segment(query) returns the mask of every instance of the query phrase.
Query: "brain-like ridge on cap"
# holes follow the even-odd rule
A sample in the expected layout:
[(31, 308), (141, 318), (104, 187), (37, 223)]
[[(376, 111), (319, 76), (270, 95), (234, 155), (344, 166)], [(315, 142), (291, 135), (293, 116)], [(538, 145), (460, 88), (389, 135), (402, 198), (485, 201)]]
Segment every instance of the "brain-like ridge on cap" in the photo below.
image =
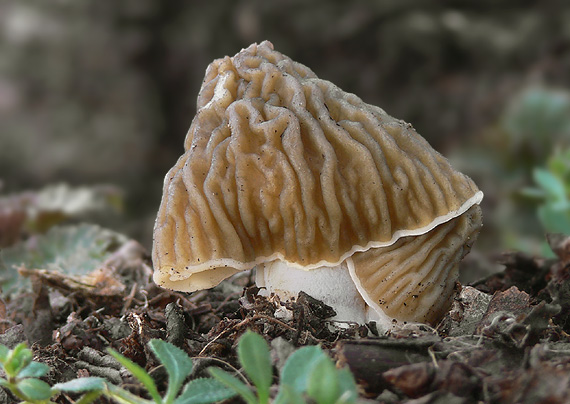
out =
[(392, 245), (402, 237), (420, 235), (462, 214), (481, 200), (482, 194), (471, 179), (457, 171), (416, 132), (411, 125), (390, 116), (383, 109), (365, 103), (355, 95), (343, 91), (328, 81), (319, 79), (310, 69), (277, 52), (268, 41), (245, 48), (234, 56), (216, 60), (208, 68), (198, 98), (198, 109), (185, 141), (185, 152), (165, 177), (162, 201), (155, 224), (153, 254), (156, 281), (161, 286), (188, 291), (210, 287), (237, 272), (278, 258), (293, 266), (309, 270), (324, 265), (336, 265), (355, 253)]

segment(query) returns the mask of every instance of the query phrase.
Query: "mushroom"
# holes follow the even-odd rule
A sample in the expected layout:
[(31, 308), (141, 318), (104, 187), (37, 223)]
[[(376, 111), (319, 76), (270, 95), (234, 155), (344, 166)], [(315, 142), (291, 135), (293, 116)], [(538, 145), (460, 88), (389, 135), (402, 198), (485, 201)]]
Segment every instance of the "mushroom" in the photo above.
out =
[(480, 203), (483, 195), (471, 179), (457, 171), (408, 124), (319, 78), (307, 67), (274, 50), (273, 45), (267, 41), (247, 47), (234, 56), (216, 60), (209, 65), (197, 101), (198, 107), (185, 141), (185, 152), (165, 177), (162, 200), (154, 228), (153, 259), (155, 282), (162, 287), (189, 292), (209, 288), (238, 272), (256, 268), (256, 284), (283, 299), (294, 298), (301, 290), (333, 307), (337, 313), (336, 319), (363, 323), (373, 318), (383, 329), (405, 322), (436, 323), (449, 306), (455, 293), (459, 261), (469, 250), (481, 227)]

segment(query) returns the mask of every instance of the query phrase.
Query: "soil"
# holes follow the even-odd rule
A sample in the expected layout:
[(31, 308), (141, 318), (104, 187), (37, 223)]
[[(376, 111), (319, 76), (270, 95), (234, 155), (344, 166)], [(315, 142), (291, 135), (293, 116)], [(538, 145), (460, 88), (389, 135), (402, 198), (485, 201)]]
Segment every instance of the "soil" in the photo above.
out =
[[(469, 285), (459, 286), (457, 296), (447, 315), (435, 326), (408, 324), (394, 329), (387, 335), (379, 335), (374, 325), (347, 324), (338, 328), (330, 321), (331, 309), (307, 295), (301, 295), (297, 301), (285, 303), (276, 299), (258, 296), (250, 273), (244, 272), (212, 289), (188, 294), (158, 288), (152, 281), (149, 258), (137, 242), (131, 241), (118, 250), (95, 272), (81, 279), (46, 270), (20, 268), (20, 275), (31, 278), (33, 290), (0, 301), (0, 343), (12, 347), (25, 340), (32, 347), (36, 358), (52, 367), (47, 379), (50, 384), (86, 376), (102, 376), (139, 394), (145, 393), (132, 377), (107, 355), (106, 348), (111, 347), (146, 368), (164, 390), (165, 376), (146, 344), (152, 338), (162, 338), (185, 350), (194, 361), (193, 377), (206, 374), (204, 369), (218, 365), (230, 372), (239, 371), (235, 344), (248, 328), (260, 334), (270, 343), (276, 370), (297, 346), (320, 344), (340, 366), (348, 366), (358, 382), (362, 400), (389, 403), (570, 403), (570, 237), (552, 236), (549, 241), (558, 258), (549, 260), (527, 256), (521, 253), (507, 253), (500, 258), (506, 270)], [(60, 403), (72, 403), (76, 397), (61, 394), (56, 400)], [(0, 402), (15, 402), (8, 393), (2, 391)]]

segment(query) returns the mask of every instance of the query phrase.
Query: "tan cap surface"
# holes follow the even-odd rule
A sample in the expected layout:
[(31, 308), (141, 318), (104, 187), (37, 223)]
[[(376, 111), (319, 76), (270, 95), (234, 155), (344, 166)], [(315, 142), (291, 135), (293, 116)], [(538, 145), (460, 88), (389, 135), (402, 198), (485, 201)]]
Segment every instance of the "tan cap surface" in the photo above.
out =
[(270, 42), (252, 45), (235, 55), (214, 61), (208, 68), (198, 99), (198, 110), (185, 141), (185, 152), (165, 178), (163, 198), (155, 225), (153, 253), (155, 280), (159, 285), (177, 290), (192, 291), (210, 287), (238, 271), (253, 268), (256, 264), (279, 259), (306, 270), (324, 265), (336, 265), (357, 252), (392, 245), (402, 237), (422, 234), (462, 214), (481, 200), (482, 194), (471, 179), (453, 169), (447, 160), (434, 150), (409, 124), (391, 117), (380, 108), (366, 104), (355, 95), (344, 92), (330, 82), (320, 79), (309, 69), (274, 50)]

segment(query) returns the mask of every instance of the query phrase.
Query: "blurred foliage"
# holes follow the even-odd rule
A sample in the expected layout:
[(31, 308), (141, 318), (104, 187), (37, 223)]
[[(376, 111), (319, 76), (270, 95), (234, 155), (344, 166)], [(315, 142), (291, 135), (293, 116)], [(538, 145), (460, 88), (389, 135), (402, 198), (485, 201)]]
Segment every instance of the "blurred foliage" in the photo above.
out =
[[(483, 170), (464, 170), (481, 184), (486, 196), (484, 207), (487, 219), (495, 215), (496, 200), (504, 197), (503, 184), (514, 190), (529, 181), (504, 169), (507, 159), (516, 160), (517, 150), (504, 147), (520, 129), (494, 131), (496, 143), (485, 140), (485, 133), (499, 117), (507, 100), (529, 81), (537, 80), (556, 88), (570, 87), (570, 4), (562, 0), (440, 1), (401, 0), (357, 1), (328, 0), (269, 2), (262, 0), (225, 0), (210, 2), (131, 0), (105, 2), (94, 0), (77, 1), (5, 0), (0, 5), (0, 176), (9, 192), (65, 181), (74, 184), (113, 183), (125, 190), (128, 225), (116, 223), (124, 231), (150, 245), (152, 225), (161, 194), (163, 176), (181, 154), (183, 139), (195, 112), (195, 101), (206, 67), (213, 59), (234, 54), (251, 43), (269, 39), (278, 50), (310, 67), (317, 75), (409, 122), (438, 149), (448, 156), (453, 148), (465, 149), (468, 141), (477, 146), (468, 151), (487, 166)], [(545, 145), (531, 165), (542, 165), (550, 149)], [(495, 148), (496, 160), (488, 158), (490, 145)], [(498, 176), (504, 181), (499, 186), (492, 183)]]
[(0, 195), (0, 247), (8, 246), (22, 239), (24, 235), (44, 232), (55, 225), (65, 222), (81, 220), (102, 223), (116, 222), (123, 208), (123, 194), (117, 187), (106, 185), (72, 187), (67, 184), (62, 183), (53, 185), (49, 185), (39, 190)]
[[(558, 151), (548, 159), (547, 168), (535, 168), (533, 171), (533, 178), (537, 187), (524, 189), (523, 194), (529, 197), (535, 198), (540, 201), (537, 210), (538, 217), (545, 232), (550, 233), (559, 233), (570, 235), (570, 147), (563, 151)], [(542, 250), (544, 255), (554, 257), (553, 253), (544, 241)]]
[(550, 89), (537, 86), (533, 86), (514, 96), (504, 115), (502, 125), (507, 133), (513, 157), (518, 161), (514, 164), (520, 165), (522, 161), (531, 167), (543, 163), (555, 147), (566, 146), (570, 145), (570, 92), (562, 90)]
[[(512, 101), (506, 110), (502, 125), (508, 136), (512, 153), (509, 167), (524, 178), (520, 181), (525, 185), (532, 181), (539, 188), (521, 188), (517, 194), (524, 196), (533, 196), (539, 199), (539, 205), (533, 204), (532, 207), (540, 224), (532, 232), (517, 234), (513, 232), (510, 237), (512, 247), (528, 251), (530, 243), (540, 246), (540, 254), (553, 257), (553, 253), (544, 240), (544, 233), (559, 233), (570, 234), (570, 91), (540, 87), (530, 87)], [(519, 216), (518, 219), (528, 222), (534, 222)], [(523, 214), (522, 209), (518, 209), (517, 215)], [(534, 247), (536, 253), (538, 247)]]
[(489, 127), (479, 143), (468, 152), (459, 152), (455, 157), (475, 178), (486, 192), (487, 214), (485, 218), (484, 242), (529, 253), (552, 257), (553, 253), (544, 240), (546, 233), (559, 233), (570, 234), (570, 91), (560, 88), (549, 88), (542, 85), (532, 84), (512, 96), (496, 126)]
[[(123, 212), (123, 194), (117, 187), (101, 185), (93, 186), (70, 187), (68, 184), (62, 183), (53, 185), (48, 185), (36, 193), (28, 192), (27, 196), (29, 202), (27, 207), (28, 217), (28, 228), (32, 231), (43, 232), (54, 225), (71, 218), (93, 221), (95, 215), (111, 216)], [(100, 222), (102, 218), (94, 221)]]
[[(4, 295), (8, 296), (30, 288), (30, 281), (19, 273), (19, 268), (55, 271), (74, 276), (84, 276), (99, 268), (101, 262), (128, 240), (126, 237), (96, 225), (86, 224), (69, 225), (68, 223), (86, 220), (102, 223), (118, 218), (122, 208), (123, 193), (116, 187), (106, 185), (74, 187), (62, 183), (47, 186), (39, 190), (0, 195), (0, 289)], [(68, 226), (56, 226), (66, 222)]]

